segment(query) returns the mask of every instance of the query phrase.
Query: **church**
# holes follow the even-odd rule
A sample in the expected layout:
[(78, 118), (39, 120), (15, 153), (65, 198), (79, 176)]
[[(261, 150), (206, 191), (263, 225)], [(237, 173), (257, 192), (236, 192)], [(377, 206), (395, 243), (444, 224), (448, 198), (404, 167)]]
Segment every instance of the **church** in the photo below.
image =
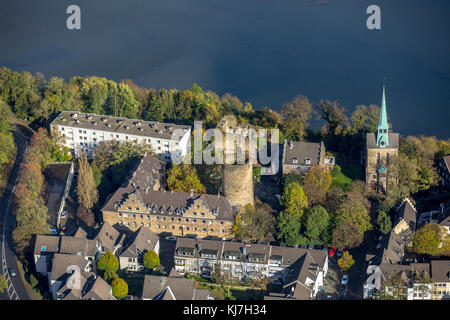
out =
[(391, 158), (398, 155), (399, 141), (399, 134), (389, 132), (389, 128), (387, 120), (385, 85), (383, 84), (382, 100), (379, 121), (377, 131), (376, 133), (367, 133), (366, 140), (366, 183), (369, 188), (373, 190), (384, 192), (389, 188), (389, 184), (396, 183), (395, 178), (391, 176), (389, 178), (388, 166)]

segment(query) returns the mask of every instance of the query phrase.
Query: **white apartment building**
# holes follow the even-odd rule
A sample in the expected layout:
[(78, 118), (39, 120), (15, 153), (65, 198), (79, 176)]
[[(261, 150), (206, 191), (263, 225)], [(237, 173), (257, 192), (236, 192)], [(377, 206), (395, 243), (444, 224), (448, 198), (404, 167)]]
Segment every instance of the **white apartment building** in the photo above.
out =
[(90, 157), (98, 144), (103, 141), (109, 141), (113, 140), (121, 142), (128, 141), (133, 141), (150, 144), (155, 152), (165, 161), (171, 161), (172, 157), (176, 159), (184, 157), (189, 152), (190, 144), (191, 126), (177, 125), (170, 123), (162, 123), (154, 121), (148, 121), (103, 115), (99, 115), (74, 111), (64, 111), (50, 124), (51, 130), (59, 130), (60, 134), (65, 138), (65, 144), (78, 156), (81, 151), (85, 153)]

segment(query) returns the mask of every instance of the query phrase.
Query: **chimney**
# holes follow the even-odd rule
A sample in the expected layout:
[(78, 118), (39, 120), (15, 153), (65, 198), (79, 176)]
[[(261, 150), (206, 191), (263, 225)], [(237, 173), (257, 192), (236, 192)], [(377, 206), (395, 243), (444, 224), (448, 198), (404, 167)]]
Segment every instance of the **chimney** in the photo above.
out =
[(194, 191), (192, 188), (190, 191), (190, 197), (192, 198), (194, 195)]

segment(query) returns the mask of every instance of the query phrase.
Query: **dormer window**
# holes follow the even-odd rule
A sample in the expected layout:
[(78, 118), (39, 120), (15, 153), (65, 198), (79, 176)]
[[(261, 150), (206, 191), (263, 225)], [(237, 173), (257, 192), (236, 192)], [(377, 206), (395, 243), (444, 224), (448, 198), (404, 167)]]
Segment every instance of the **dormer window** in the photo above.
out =
[(297, 158), (293, 158), (292, 161), (295, 165), (296, 164), (298, 163), (298, 159)]
[(305, 164), (309, 164), (307, 165), (311, 164), (311, 160), (312, 159), (309, 158), (305, 159)]

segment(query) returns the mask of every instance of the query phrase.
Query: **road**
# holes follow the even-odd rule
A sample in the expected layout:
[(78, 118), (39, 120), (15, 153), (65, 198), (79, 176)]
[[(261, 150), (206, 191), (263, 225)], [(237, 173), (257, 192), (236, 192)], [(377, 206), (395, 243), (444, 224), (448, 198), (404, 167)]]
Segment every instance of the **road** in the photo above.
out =
[[(13, 135), (17, 150), (16, 158), (8, 178), (8, 180), (0, 200), (0, 237), (1, 243), (0, 247), (1, 267), (0, 272), (6, 277), (9, 287), (0, 296), (0, 300), (29, 300), (30, 298), (23, 283), (18, 271), (18, 267), (12, 239), (12, 234), (15, 224), (15, 218), (12, 212), (13, 202), (13, 194), (14, 190), (28, 145), (31, 134), (30, 130), (26, 127), (16, 123), (13, 131)], [(14, 278), (9, 275), (8, 268), (13, 268), (17, 274)]]

